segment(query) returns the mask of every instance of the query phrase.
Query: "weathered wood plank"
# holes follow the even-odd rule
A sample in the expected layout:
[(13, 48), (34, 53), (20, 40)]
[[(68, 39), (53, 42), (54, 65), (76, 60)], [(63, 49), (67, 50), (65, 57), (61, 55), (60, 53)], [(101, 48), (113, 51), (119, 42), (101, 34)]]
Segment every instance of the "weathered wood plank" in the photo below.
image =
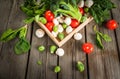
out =
[(87, 26), (86, 31), (87, 33), (86, 34), (87, 42), (91, 42), (94, 46), (94, 51), (90, 54), (88, 56), (88, 60), (89, 74), (89, 78), (92, 79), (107, 79), (105, 75), (106, 74), (104, 66), (104, 64), (101, 54), (101, 50), (98, 48), (97, 47), (95, 41), (95, 34), (93, 30), (93, 25), (94, 27), (95, 23), (94, 21), (92, 22)]
[[(14, 53), (14, 46), (17, 40), (13, 40), (9, 42), (3, 44), (3, 46), (1, 50), (0, 59), (0, 79), (23, 79), (25, 78), (25, 74), (26, 70), (27, 60), (28, 54), (19, 55), (19, 56)], [(7, 14), (6, 15), (6, 19), (8, 19), (7, 17), (10, 17), (9, 18), (9, 20), (7, 26), (7, 28), (11, 28), (15, 29), (19, 27), (24, 25), (22, 21), (25, 17), (23, 13), (20, 9), (19, 7), (20, 5), (23, 1), (24, 0), (10, 0), (10, 2), (8, 1), (9, 2), (2, 5), (10, 7), (9, 4), (10, 6), (12, 2), (13, 3), (11, 13), (9, 11), (7, 12), (11, 14)], [(27, 39), (28, 38), (29, 40), (29, 32), (31, 31), (28, 31)], [(5, 13), (7, 13), (6, 9), (5, 12), (4, 11), (3, 9), (3, 13)], [(5, 22), (8, 20), (5, 20), (3, 21)], [(8, 2), (6, 0), (4, 1)], [(4, 2), (3, 0), (2, 3)], [(11, 16), (7, 16), (9, 15)], [(2, 19), (1, 17), (0, 19)]]
[[(36, 37), (35, 32), (37, 28), (38, 30), (39, 26), (36, 24), (34, 24), (33, 28), (33, 32), (31, 33), (32, 35), (32, 41), (30, 54), (29, 59), (28, 63), (29, 61), (27, 75), (27, 79), (45, 79), (46, 75), (46, 69), (45, 71), (46, 67), (46, 51), (42, 52), (40, 52), (39, 53), (38, 48), (40, 45), (44, 45), (46, 47), (47, 42), (46, 44), (47, 38), (46, 39), (47, 36), (44, 37), (40, 39)], [(37, 62), (40, 61), (43, 63), (40, 65), (38, 65)]]
[(58, 62), (58, 58), (56, 54), (51, 54), (50, 52), (50, 48), (49, 50), (50, 46), (51, 45), (55, 45), (55, 44), (47, 35), (48, 39), (47, 49), (48, 47), (47, 51), (47, 55), (46, 68), (46, 79), (50, 79), (49, 78), (53, 79), (57, 79), (57, 75), (54, 71), (54, 67), (58, 65), (57, 62), (58, 64), (57, 60)]
[[(90, 79), (97, 79), (95, 78), (100, 79), (119, 79), (120, 70), (120, 66), (118, 65), (120, 65), (118, 56), (118, 52), (116, 43), (114, 31), (111, 31), (107, 29), (103, 26), (104, 27), (99, 27), (101, 32), (104, 33), (105, 33), (111, 36), (112, 40), (113, 41), (109, 43), (103, 42), (103, 44), (105, 47), (105, 49), (104, 50), (100, 50), (95, 47), (94, 53), (93, 53), (89, 55), (88, 54), (89, 66)], [(87, 28), (87, 41), (92, 42), (94, 44), (95, 44), (94, 41), (93, 37), (90, 37), (94, 34), (93, 32), (93, 28), (92, 30), (89, 26), (89, 28)], [(91, 36), (89, 35), (92, 34)]]
[[(74, 79), (81, 79), (79, 78), (84, 79), (88, 79), (87, 69), (88, 71), (87, 67), (87, 63), (86, 54), (80, 49), (83, 47), (81, 47), (84, 42), (85, 44), (85, 29), (83, 29), (79, 31), (82, 35), (84, 37), (79, 41), (75, 41), (75, 45), (74, 43), (75, 46), (74, 47), (75, 51), (73, 53), (73, 63), (74, 67), (73, 65), (74, 69), (74, 76), (75, 74)], [(83, 72), (79, 72), (76, 67), (76, 64), (79, 60), (80, 61), (84, 64), (85, 67), (85, 71)]]
[[(53, 72), (54, 65), (55, 67), (57, 64), (57, 56), (55, 55), (50, 54), (49, 49), (50, 45), (53, 45), (54, 44), (50, 38), (49, 39), (47, 34), (42, 38), (40, 38), (40, 39), (35, 36), (35, 32), (37, 28), (38, 30), (40, 27), (36, 24), (34, 24), (33, 29), (32, 43), (31, 48), (32, 46), (30, 53), (28, 68), (27, 75), (27, 79), (50, 79), (48, 78), (56, 79), (57, 77), (56, 73)], [(41, 46), (39, 45), (44, 45), (46, 49), (44, 52), (39, 52), (38, 50), (38, 46)], [(38, 65), (37, 62), (38, 61), (40, 60), (42, 63), (42, 65)]]
[(72, 57), (74, 53), (74, 48), (73, 50), (75, 42), (74, 39), (70, 39), (66, 44), (61, 47), (63, 48), (65, 52), (64, 56), (60, 57), (59, 58), (59, 64), (61, 67), (61, 71), (58, 75), (58, 79), (73, 79), (74, 78), (73, 69), (73, 65), (72, 67), (73, 62), (73, 58)]
[[(3, 32), (7, 29), (6, 28), (9, 18), (9, 16), (11, 12), (12, 6), (13, 2), (12, 4), (13, 0), (7, 0), (9, 1), (3, 0), (5, 1), (0, 0), (0, 8), (1, 6), (0, 11), (0, 36), (2, 33)], [(2, 43), (0, 41), (0, 50), (1, 52)], [(7, 7), (6, 5), (7, 3)]]
[(119, 58), (120, 60), (120, 14), (119, 16), (120, 12), (120, 1), (118, 0), (112, 0), (112, 2), (114, 2), (117, 6), (118, 7), (112, 10), (113, 19), (115, 19), (118, 23), (119, 24), (117, 29), (115, 31), (116, 35), (116, 39), (118, 47)]

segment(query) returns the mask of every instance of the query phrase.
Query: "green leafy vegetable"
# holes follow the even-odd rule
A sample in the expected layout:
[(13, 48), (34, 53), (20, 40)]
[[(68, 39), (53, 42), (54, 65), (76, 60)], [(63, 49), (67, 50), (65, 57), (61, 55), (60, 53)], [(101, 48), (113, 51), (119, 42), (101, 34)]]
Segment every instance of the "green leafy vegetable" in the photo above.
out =
[(17, 34), (17, 30), (16, 30), (9, 29), (5, 31), (0, 38), (0, 41), (5, 42), (7, 42), (15, 38)]
[(39, 22), (39, 17), (41, 16), (37, 15), (35, 17), (36, 22)]
[(25, 39), (27, 32), (27, 25), (26, 25), (22, 27), (20, 27), (20, 28), (15, 30), (9, 29), (4, 32), (0, 38), (0, 41), (5, 42), (7, 42), (13, 39), (18, 36), (19, 36), (19, 40), (16, 44), (14, 50), (15, 48), (15, 53), (17, 54), (21, 54), (27, 52), (30, 48), (30, 43)]
[(77, 69), (81, 72), (83, 72), (85, 68), (84, 69), (84, 64), (82, 62), (78, 61), (77, 64)]
[(109, 0), (93, 0), (94, 2), (93, 6), (89, 9), (90, 14), (93, 16), (96, 22), (97, 23), (101, 23), (106, 20), (109, 16), (109, 12), (110, 14), (109, 10), (112, 10), (110, 9), (115, 8), (115, 5)]
[(102, 43), (100, 35), (97, 33), (96, 36), (96, 43), (99, 48), (104, 49), (104, 47)]
[(27, 25), (21, 28), (20, 29), (19, 34), (19, 38), (25, 38), (27, 33)]
[(78, 0), (59, 0), (55, 1), (53, 0), (51, 3), (50, 9), (53, 13), (54, 12), (55, 15), (57, 15), (61, 13), (62, 14), (66, 16), (69, 16), (73, 18), (78, 20), (80, 22), (82, 15), (79, 10), (78, 6), (77, 5)]
[(28, 24), (29, 23), (33, 22), (34, 20), (34, 16), (35, 18), (38, 22), (38, 16), (42, 16), (47, 9), (49, 9), (49, 0), (39, 0), (41, 1), (37, 0), (39, 1), (35, 0), (25, 0), (24, 4), (22, 4), (20, 8), (21, 8), (21, 10), (29, 17), (23, 21)]
[(24, 23), (28, 24), (33, 22), (34, 21), (34, 17), (30, 17), (26, 18), (24, 21), (23, 19)]
[(96, 34), (96, 43), (99, 48), (104, 49), (104, 47), (102, 43), (102, 40), (100, 39), (102, 39), (107, 42), (108, 42), (112, 41), (111, 37), (106, 34), (100, 33), (102, 32), (97, 31), (96, 26), (94, 26), (94, 30)]
[(15, 53), (18, 55), (22, 54), (26, 52), (30, 49), (30, 46), (29, 42), (24, 38), (22, 38), (16, 43), (15, 48)]

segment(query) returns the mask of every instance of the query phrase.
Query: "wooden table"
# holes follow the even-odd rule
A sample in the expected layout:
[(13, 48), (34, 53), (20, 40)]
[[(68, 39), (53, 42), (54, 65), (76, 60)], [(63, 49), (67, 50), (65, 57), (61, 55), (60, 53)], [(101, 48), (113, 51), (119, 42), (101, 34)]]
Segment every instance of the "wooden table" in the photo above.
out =
[[(79, 32), (83, 34), (83, 39), (79, 41), (75, 41), (73, 38), (71, 39), (64, 45), (62, 47), (65, 51), (65, 56), (61, 57), (56, 56), (58, 55), (50, 54), (49, 50), (49, 46), (54, 44), (50, 38), (46, 35), (42, 39), (38, 39), (35, 35), (35, 30), (40, 27), (35, 23), (30, 24), (28, 30), (27, 39), (30, 41), (31, 45), (31, 49), (28, 53), (21, 55), (17, 55), (15, 54), (13, 49), (16, 41), (18, 40), (16, 39), (11, 41), (7, 43), (1, 43), (0, 41), (0, 79), (120, 79), (120, 27), (113, 31), (111, 31), (107, 29), (103, 26), (98, 28), (100, 31), (109, 35), (112, 37), (112, 42), (107, 43), (103, 41), (105, 48), (104, 50), (99, 49), (96, 45), (95, 42), (95, 34), (93, 31), (93, 27), (95, 24), (94, 20), (91, 23), (86, 26), (87, 27), (83, 29)], [(15, 29), (19, 27), (24, 25), (23, 21), (26, 17), (24, 13), (19, 8), (21, 3), (23, 3), (23, 0), (0, 0), (0, 36), (7, 28), (11, 28)], [(113, 0), (113, 1), (117, 6), (117, 8), (110, 11), (111, 15), (110, 19), (115, 19), (119, 24), (120, 22), (120, 1), (118, 0)], [(88, 55), (81, 51), (81, 45), (86, 42), (90, 42), (94, 44), (94, 52)], [(85, 71), (81, 73), (76, 69), (76, 63), (77, 61), (81, 61), (84, 63), (85, 67)], [(61, 72), (57, 74), (53, 72), (53, 68), (57, 65), (61, 65)], [(39, 45), (43, 45), (47, 48), (46, 49), (43, 53), (39, 53), (37, 49)], [(38, 65), (36, 62), (39, 60), (42, 61), (42, 65)]]

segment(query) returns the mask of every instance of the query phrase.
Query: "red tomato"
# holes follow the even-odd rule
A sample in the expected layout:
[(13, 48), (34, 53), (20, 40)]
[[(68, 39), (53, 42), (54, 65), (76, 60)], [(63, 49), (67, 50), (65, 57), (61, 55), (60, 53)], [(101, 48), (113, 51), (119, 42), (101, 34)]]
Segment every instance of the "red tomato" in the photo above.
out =
[(45, 17), (49, 23), (50, 22), (54, 19), (54, 14), (49, 10), (45, 12)]
[(46, 25), (47, 29), (51, 32), (53, 28), (54, 24), (53, 22), (50, 22), (46, 23)]
[(106, 23), (106, 27), (111, 30), (113, 30), (117, 28), (118, 26), (117, 22), (114, 20), (110, 20)]
[(80, 13), (83, 15), (84, 15), (84, 9), (83, 8), (79, 8)]
[(89, 54), (89, 53), (93, 52), (94, 47), (93, 46), (91, 43), (86, 43), (82, 45), (82, 49), (85, 53)]
[(72, 28), (74, 28), (78, 27), (79, 23), (78, 20), (74, 19), (72, 19), (71, 24), (70, 24)]

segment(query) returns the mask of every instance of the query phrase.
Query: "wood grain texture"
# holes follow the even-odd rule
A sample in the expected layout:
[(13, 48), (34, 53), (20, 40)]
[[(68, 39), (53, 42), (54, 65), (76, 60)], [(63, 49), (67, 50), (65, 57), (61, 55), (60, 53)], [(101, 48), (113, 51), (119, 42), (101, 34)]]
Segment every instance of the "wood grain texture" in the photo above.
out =
[[(19, 55), (19, 56), (14, 53), (14, 46), (17, 40), (16, 39), (9, 42), (5, 43), (4, 43), (0, 53), (1, 53), (0, 56), (0, 79), (24, 79), (25, 77), (26, 68), (27, 62), (27, 56), (28, 56), (27, 54)], [(22, 21), (25, 17), (23, 13), (22, 12), (19, 7), (20, 7), (20, 4), (24, 1), (22, 0), (10, 0), (10, 4), (8, 2), (8, 8), (9, 6), (10, 8), (9, 4), (10, 6), (12, 3), (11, 11), (10, 13), (8, 9), (8, 12), (9, 13), (11, 14), (6, 14), (6, 16), (10, 17), (9, 18), (9, 21), (7, 23), (7, 28), (11, 28), (14, 29), (19, 28), (19, 27), (24, 25)], [(28, 40), (29, 38), (29, 34), (27, 36)], [(4, 6), (6, 5), (7, 7), (7, 4), (3, 4)], [(5, 9), (6, 13), (7, 13), (7, 12)], [(28, 34), (29, 32), (30, 32), (29, 30)]]
[[(12, 4), (13, 0), (7, 0), (9, 1), (3, 0), (5, 1), (0, 0), (0, 8), (1, 6), (0, 11), (0, 19), (1, 17), (0, 22), (0, 36), (6, 29), (6, 27), (8, 23), (10, 14), (11, 12), (12, 6), (13, 2)], [(2, 45), (1, 41), (0, 44), (0, 50), (1, 52)], [(6, 5), (7, 3), (7, 7)]]
[(58, 65), (58, 58), (56, 54), (51, 54), (50, 52), (50, 48), (49, 50), (50, 46), (51, 45), (55, 45), (55, 43), (47, 36), (48, 37), (47, 41), (48, 39), (47, 43), (48, 41), (47, 48), (47, 55), (46, 68), (46, 79), (50, 79), (49, 78), (53, 79), (57, 79), (57, 75), (54, 71), (54, 67)]
[[(99, 28), (102, 33), (104, 33), (110, 35), (112, 39), (112, 42), (107, 43), (103, 41), (102, 40), (104, 47), (105, 45), (105, 49), (104, 50), (100, 50), (95, 47), (94, 53), (93, 53), (89, 55), (88, 54), (89, 68), (90, 78), (93, 79), (97, 79), (95, 78), (100, 79), (119, 79), (120, 69), (119, 65), (120, 67), (119, 61), (117, 47), (116, 43), (117, 43), (115, 39), (115, 36), (114, 31), (109, 30), (104, 27), (106, 26), (102, 26), (100, 27)], [(87, 41), (89, 41), (93, 43), (94, 45), (93, 37), (89, 36), (91, 32), (92, 33), (93, 33), (92, 30), (93, 29), (87, 28)]]
[[(36, 24), (34, 24), (33, 27), (33, 32), (31, 33), (32, 35), (32, 40), (31, 47), (28, 64), (27, 79), (45, 79), (46, 75), (46, 69), (45, 71), (46, 67), (45, 68), (46, 64), (46, 51), (42, 52), (40, 52), (39, 53), (38, 48), (40, 45), (44, 45), (46, 47), (47, 36), (45, 36), (45, 37), (40, 39), (36, 37), (35, 32), (37, 28), (38, 30), (39, 26)], [(40, 65), (38, 65), (37, 62), (40, 61), (43, 63)]]
[[(75, 41), (74, 48), (75, 49), (73, 53), (73, 63), (74, 67), (73, 65), (74, 71), (74, 79), (81, 79), (79, 78), (84, 79), (88, 79), (88, 76), (87, 71), (88, 73), (87, 63), (86, 54), (81, 50), (83, 42), (84, 44), (85, 42), (85, 28), (84, 28), (78, 32), (82, 34), (82, 39), (78, 41)], [(85, 71), (83, 72), (79, 72), (76, 67), (76, 63), (79, 61), (80, 61), (84, 64), (85, 68)]]
[(117, 44), (118, 48), (119, 58), (120, 60), (120, 14), (119, 16), (120, 12), (120, 1), (118, 0), (112, 0), (112, 2), (114, 2), (116, 4), (117, 8), (113, 9), (112, 12), (112, 18), (116, 20), (118, 23), (118, 27), (115, 31)]
[(61, 67), (61, 71), (58, 75), (58, 79), (73, 79), (74, 78), (73, 69), (74, 69), (73, 66), (73, 57), (72, 57), (74, 53), (74, 48), (75, 40), (74, 39), (70, 39), (64, 46), (61, 47), (63, 48), (65, 52), (64, 56), (60, 57), (59, 58), (59, 64)]
[(102, 57), (101, 53), (102, 54), (101, 52), (102, 50), (98, 48), (97, 48), (95, 40), (95, 32), (93, 31), (93, 27), (96, 23), (94, 21), (92, 22), (88, 25), (87, 24), (86, 33), (86, 40), (87, 38), (86, 42), (89, 42), (93, 44), (94, 46), (94, 51), (90, 54), (88, 56), (88, 62), (89, 74), (89, 78), (92, 79), (107, 79), (105, 75), (106, 73), (104, 66), (104, 59), (103, 61)]
[[(50, 79), (48, 78), (56, 79), (57, 77), (56, 72), (55, 74), (53, 70), (54, 66), (58, 65), (57, 64), (57, 56), (50, 54), (49, 49), (50, 45), (51, 45), (55, 44), (50, 40), (52, 39), (48, 38), (47, 34), (42, 38), (37, 38), (36, 34), (35, 36), (35, 32), (38, 28), (39, 29), (41, 28), (35, 23), (33, 27), (32, 42), (31, 46), (32, 46), (31, 48), (29, 61), (27, 62), (29, 62), (28, 67), (27, 75), (27, 79)], [(44, 47), (46, 48), (44, 52), (40, 52), (39, 53), (38, 48), (40, 45), (46, 46)], [(41, 61), (42, 63), (40, 66), (39, 64), (38, 66), (37, 61)]]

